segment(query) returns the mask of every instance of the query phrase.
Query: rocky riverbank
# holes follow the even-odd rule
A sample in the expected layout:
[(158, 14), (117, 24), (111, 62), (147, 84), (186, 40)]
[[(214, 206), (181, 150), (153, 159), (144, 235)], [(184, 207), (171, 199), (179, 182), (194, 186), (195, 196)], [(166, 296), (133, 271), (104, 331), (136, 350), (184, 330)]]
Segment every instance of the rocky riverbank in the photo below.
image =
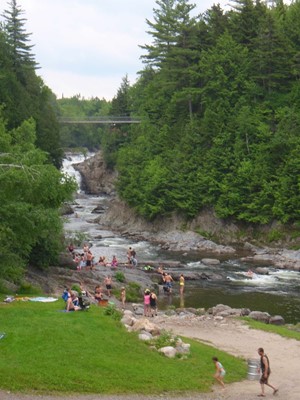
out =
[[(283, 247), (287, 245), (300, 246), (299, 237), (288, 237), (288, 242), (282, 242), (282, 246), (272, 248), (264, 245), (253, 245), (254, 226), (240, 226), (236, 222), (220, 220), (212, 210), (205, 210), (194, 219), (188, 222), (180, 216), (174, 214), (168, 217), (160, 218), (150, 222), (145, 220), (138, 215), (115, 195), (115, 182), (117, 174), (107, 169), (100, 151), (94, 157), (74, 166), (82, 175), (85, 189), (92, 194), (105, 194), (110, 196), (107, 202), (107, 209), (96, 218), (101, 227), (108, 227), (126, 236), (149, 241), (159, 244), (163, 249), (176, 251), (187, 252), (191, 251), (210, 254), (222, 257), (231, 256), (243, 252), (245, 256), (244, 261), (273, 265), (278, 268), (300, 271), (300, 250), (290, 250)], [(270, 231), (276, 230), (276, 223), (271, 226), (260, 228), (260, 235), (267, 236)], [(211, 237), (217, 237), (218, 240), (207, 240), (207, 235)], [(205, 236), (196, 232), (204, 232)]]

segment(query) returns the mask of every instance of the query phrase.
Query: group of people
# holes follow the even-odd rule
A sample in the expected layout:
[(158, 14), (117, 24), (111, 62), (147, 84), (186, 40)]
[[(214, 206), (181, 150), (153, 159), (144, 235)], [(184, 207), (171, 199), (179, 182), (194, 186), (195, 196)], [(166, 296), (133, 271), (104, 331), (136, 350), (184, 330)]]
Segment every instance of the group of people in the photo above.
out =
[[(265, 384), (273, 390), (273, 395), (276, 395), (278, 393), (278, 389), (269, 383), (269, 377), (271, 373), (269, 357), (265, 353), (263, 348), (261, 347), (257, 350), (260, 357), (260, 365), (257, 371), (261, 373), (260, 381), (261, 389), (261, 393), (257, 397), (265, 397)], [(219, 361), (217, 357), (213, 357), (212, 360), (215, 365), (216, 373), (215, 371), (214, 378), (221, 384), (222, 388), (225, 388), (224, 379), (226, 372), (223, 366)]]
[(71, 242), (68, 247), (67, 246), (68, 251), (72, 254), (74, 263), (76, 263), (76, 266), (77, 270), (88, 269), (94, 269), (95, 265), (96, 265), (94, 256), (90, 249), (89, 245), (86, 243), (84, 244), (83, 249), (81, 252), (76, 252), (74, 245)]
[[(100, 256), (98, 262), (96, 261), (94, 256), (88, 244), (86, 242), (83, 246), (83, 250), (80, 252), (76, 251), (75, 247), (72, 242), (67, 246), (67, 250), (73, 255), (73, 260), (76, 264), (77, 270), (88, 269), (94, 269), (96, 265), (102, 266), (106, 266), (114, 268), (117, 268), (119, 264), (117, 257), (114, 254), (111, 260), (112, 261), (108, 261), (105, 256)], [(138, 263), (137, 264), (136, 252), (133, 247), (129, 247), (127, 251), (127, 265), (133, 267), (137, 267)]]
[(137, 267), (136, 251), (131, 247), (129, 247), (127, 251), (127, 264), (132, 267)]
[[(167, 293), (171, 294), (173, 289), (173, 284), (174, 280), (170, 273), (169, 272), (165, 272), (161, 266), (159, 266), (157, 270), (157, 272), (161, 274), (162, 278), (163, 288), (165, 293)], [(184, 292), (185, 284), (185, 279), (184, 274), (181, 274), (179, 278), (179, 290), (180, 296), (183, 296)]]
[(157, 315), (157, 296), (154, 291), (152, 291), (148, 289), (146, 289), (144, 293), (144, 316), (149, 317), (151, 316), (154, 317), (154, 315)]

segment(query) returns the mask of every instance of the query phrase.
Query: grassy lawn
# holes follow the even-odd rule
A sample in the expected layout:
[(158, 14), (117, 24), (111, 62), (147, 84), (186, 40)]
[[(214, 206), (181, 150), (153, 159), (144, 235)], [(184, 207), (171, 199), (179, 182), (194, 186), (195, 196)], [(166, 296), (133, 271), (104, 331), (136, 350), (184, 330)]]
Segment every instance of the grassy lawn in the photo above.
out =
[(64, 306), (63, 300), (52, 303), (16, 302), (0, 306), (0, 332), (5, 332), (6, 336), (0, 340), (0, 388), (13, 391), (47, 393), (81, 393), (124, 394), (135, 393), (152, 394), (166, 392), (194, 391), (205, 392), (210, 391), (213, 381), (214, 366), (211, 360), (212, 356), (218, 356), (227, 371), (225, 382), (233, 382), (245, 378), (247, 367), (245, 362), (213, 348), (188, 339), (184, 341), (191, 344), (191, 355), (186, 359), (168, 359), (150, 348), (145, 342), (139, 341), (136, 333), (128, 333), (121, 324), (110, 316), (104, 314), (104, 309), (93, 305), (88, 312), (61, 312)]
[(261, 322), (259, 322), (247, 317), (243, 317), (242, 319), (247, 322), (247, 323), (251, 328), (255, 329), (259, 329), (264, 331), (278, 334), (281, 336), (288, 338), (292, 338), (298, 340), (300, 340), (300, 332), (297, 331), (292, 329), (285, 326), (278, 326)]

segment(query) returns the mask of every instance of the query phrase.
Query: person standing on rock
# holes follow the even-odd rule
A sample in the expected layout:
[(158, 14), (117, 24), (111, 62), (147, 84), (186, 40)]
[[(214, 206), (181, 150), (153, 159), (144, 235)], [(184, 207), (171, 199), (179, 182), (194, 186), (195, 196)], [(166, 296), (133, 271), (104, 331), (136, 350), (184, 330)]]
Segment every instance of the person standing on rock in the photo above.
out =
[(151, 291), (150, 296), (150, 304), (151, 314), (153, 318), (155, 314), (157, 317), (157, 296), (154, 291)]
[(104, 281), (106, 288), (108, 297), (111, 297), (112, 283), (112, 279), (110, 275), (106, 276), (106, 277)]
[(151, 310), (150, 309), (150, 290), (148, 289), (146, 289), (144, 293), (144, 316), (149, 317), (150, 315)]
[(264, 352), (264, 348), (260, 348), (258, 349), (258, 353), (260, 356), (260, 367), (259, 369), (261, 373), (260, 383), (261, 385), (261, 393), (257, 396), (260, 397), (265, 397), (264, 389), (264, 385), (266, 385), (273, 389), (273, 393), (274, 395), (279, 391), (275, 387), (271, 385), (268, 381), (271, 371), (270, 367), (270, 363), (268, 357)]
[(182, 296), (184, 292), (185, 279), (183, 274), (181, 274), (179, 280), (179, 287), (180, 295)]
[(171, 294), (172, 292), (172, 285), (173, 279), (171, 275), (169, 274), (171, 273), (165, 273), (163, 276), (163, 280), (165, 285), (166, 291), (166, 292)]
[(126, 291), (125, 287), (122, 287), (121, 290), (121, 294), (120, 292), (121, 297), (122, 309), (125, 309), (126, 295)]
[(127, 251), (127, 262), (129, 266), (131, 263), (131, 259), (132, 253), (131, 255), (132, 249), (132, 247), (129, 247)]

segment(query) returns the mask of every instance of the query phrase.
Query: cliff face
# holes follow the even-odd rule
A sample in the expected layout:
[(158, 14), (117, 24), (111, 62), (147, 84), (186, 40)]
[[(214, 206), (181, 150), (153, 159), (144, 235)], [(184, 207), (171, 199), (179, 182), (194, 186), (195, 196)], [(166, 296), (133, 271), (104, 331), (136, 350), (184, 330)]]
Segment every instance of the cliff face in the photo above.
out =
[(108, 170), (107, 168), (101, 152), (99, 152), (94, 156), (81, 163), (73, 165), (76, 170), (79, 171), (82, 177), (82, 188), (86, 193), (95, 195), (100, 194), (104, 194), (113, 195), (115, 192), (115, 181), (118, 174), (114, 171)]

